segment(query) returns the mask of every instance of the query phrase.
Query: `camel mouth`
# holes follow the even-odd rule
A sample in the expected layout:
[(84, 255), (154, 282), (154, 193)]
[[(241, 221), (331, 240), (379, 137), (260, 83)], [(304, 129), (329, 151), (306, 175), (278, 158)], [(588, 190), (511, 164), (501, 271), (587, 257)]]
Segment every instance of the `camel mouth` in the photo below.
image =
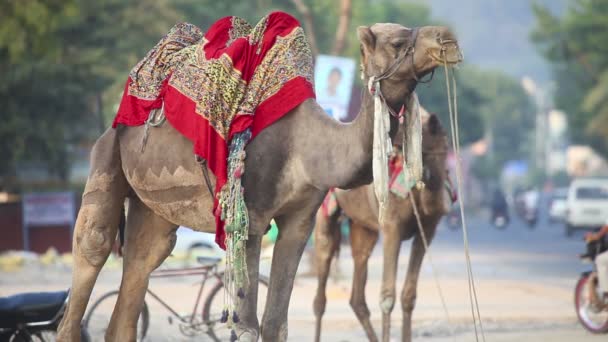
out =
[(451, 66), (456, 65), (463, 61), (463, 56), (462, 52), (459, 47), (456, 43), (447, 43), (438, 48), (431, 48), (427, 50), (427, 53), (430, 58), (436, 62), (441, 65), (446, 64)]

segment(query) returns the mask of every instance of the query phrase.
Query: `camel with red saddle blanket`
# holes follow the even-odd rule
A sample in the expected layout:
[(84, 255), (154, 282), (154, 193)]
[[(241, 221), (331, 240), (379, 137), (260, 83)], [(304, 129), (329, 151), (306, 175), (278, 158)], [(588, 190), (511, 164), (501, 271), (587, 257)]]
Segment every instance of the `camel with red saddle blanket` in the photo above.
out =
[[(290, 15), (274, 12), (253, 28), (234, 17), (224, 18), (204, 35), (188, 27), (155, 48), (130, 76), (115, 124), (98, 139), (91, 154), (91, 167), (75, 229), (73, 243), (74, 266), (70, 300), (59, 329), (58, 341), (79, 341), (80, 324), (97, 277), (112, 248), (125, 198), (130, 198), (126, 227), (123, 272), (120, 293), (106, 336), (107, 341), (135, 341), (138, 316), (142, 307), (150, 273), (170, 254), (176, 238), (176, 227), (183, 225), (201, 231), (218, 233), (233, 259), (228, 260), (229, 274), (245, 277), (229, 279), (242, 287), (234, 308), (240, 319), (232, 321), (240, 341), (286, 341), (288, 308), (295, 275), (304, 248), (313, 228), (315, 214), (330, 187), (353, 188), (372, 182), (372, 162), (375, 114), (371, 109), (381, 90), (383, 105), (396, 110), (408, 101), (419, 80), (444, 62), (451, 64), (460, 62), (461, 56), (453, 34), (446, 27), (421, 27), (413, 30), (397, 24), (378, 24), (357, 29), (361, 44), (362, 72), (366, 82), (372, 78), (376, 92), (365, 94), (362, 113), (350, 124), (341, 124), (329, 117), (315, 101), (310, 82), (312, 59), (298, 23)], [(273, 217), (280, 229), (274, 251), (266, 307), (260, 324), (256, 315), (258, 274), (261, 239)], [(388, 125), (387, 136), (394, 137), (399, 121), (384, 110)], [(162, 108), (167, 121), (155, 120), (156, 114)]]

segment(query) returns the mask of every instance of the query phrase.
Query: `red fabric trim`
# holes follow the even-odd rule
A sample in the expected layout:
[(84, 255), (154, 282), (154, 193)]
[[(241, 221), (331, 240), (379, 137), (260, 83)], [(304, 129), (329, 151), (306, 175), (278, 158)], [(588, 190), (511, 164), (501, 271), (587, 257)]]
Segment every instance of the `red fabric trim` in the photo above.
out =
[[(129, 126), (143, 125), (147, 119), (151, 110), (161, 108), (162, 104), (162, 91), (160, 96), (153, 100), (142, 99), (128, 94), (128, 86), (132, 81), (130, 77), (126, 81), (122, 99), (117, 113), (112, 125), (115, 129), (119, 123)], [(168, 80), (163, 81), (163, 89), (166, 85)]]
[(393, 184), (398, 177), (400, 173), (403, 169), (403, 162), (402, 157), (397, 156), (392, 158), (389, 161), (389, 174), (390, 178), (389, 183), (389, 188)]
[[(196, 104), (176, 89), (168, 85), (166, 92), (165, 103), (165, 115), (172, 126), (187, 138), (193, 142), (193, 153), (207, 160), (207, 165), (216, 177), (215, 193), (218, 193), (227, 180), (227, 168), (228, 146), (226, 142), (213, 128), (206, 119), (195, 112)], [(225, 249), (225, 237), (224, 224), (219, 215), (215, 215), (219, 203), (217, 196), (214, 199), (213, 212), (216, 217), (216, 243), (223, 249)], [(192, 113), (187, 116), (186, 113)]]
[(335, 188), (330, 188), (323, 201), (321, 205), (321, 210), (322, 214), (324, 217), (328, 217), (329, 215), (329, 203), (331, 199), (331, 197), (335, 191)]
[(281, 117), (294, 109), (307, 99), (315, 99), (315, 94), (312, 83), (307, 82), (303, 77), (298, 77), (286, 83), (276, 94), (259, 105), (256, 114), (252, 129), (252, 139), (264, 129), (273, 123)]

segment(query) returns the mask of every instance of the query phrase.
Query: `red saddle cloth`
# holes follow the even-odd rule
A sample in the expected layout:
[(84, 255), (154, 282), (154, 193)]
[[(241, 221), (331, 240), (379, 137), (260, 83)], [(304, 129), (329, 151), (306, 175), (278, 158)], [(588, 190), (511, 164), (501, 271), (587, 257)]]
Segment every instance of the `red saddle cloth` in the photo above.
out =
[(217, 210), (219, 192), (227, 181), (227, 167), (228, 147), (234, 135), (250, 128), (253, 139), (260, 132), (307, 99), (315, 97), (313, 85), (313, 63), (311, 51), (303, 31), (296, 19), (284, 12), (274, 12), (264, 17), (254, 28), (239, 17), (226, 17), (215, 22), (204, 35), (201, 30), (192, 24), (182, 23), (176, 26), (131, 70), (113, 127), (121, 124), (131, 126), (143, 125), (153, 109), (163, 108), (166, 117), (170, 124), (186, 137), (193, 142), (195, 154), (207, 160), (207, 165), (216, 177), (214, 213), (216, 217), (216, 242), (225, 249), (225, 237), (224, 224)]

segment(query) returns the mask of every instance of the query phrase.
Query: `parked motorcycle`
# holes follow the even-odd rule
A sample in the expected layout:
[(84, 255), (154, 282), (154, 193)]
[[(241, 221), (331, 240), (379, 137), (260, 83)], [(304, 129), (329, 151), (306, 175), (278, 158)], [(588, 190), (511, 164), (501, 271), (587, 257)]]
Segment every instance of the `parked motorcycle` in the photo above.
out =
[(540, 199), (540, 194), (536, 189), (532, 188), (523, 194), (523, 201), (524, 205), (523, 210), (523, 219), (527, 224), (529, 229), (534, 229), (538, 220), (539, 213)]
[(608, 333), (608, 299), (603, 298), (603, 293), (599, 290), (595, 262), (595, 257), (608, 248), (602, 240), (587, 243), (587, 252), (579, 257), (583, 260), (591, 261), (593, 265), (593, 270), (582, 273), (575, 288), (575, 306), (577, 315), (580, 322), (584, 328), (593, 333)]
[(504, 229), (509, 223), (509, 218), (508, 214), (504, 211), (497, 211), (493, 213), (492, 214), (492, 218), (491, 222), (496, 228), (500, 229)]
[(493, 193), (491, 200), (490, 206), (491, 216), (490, 223), (499, 229), (503, 229), (507, 226), (509, 222), (508, 207), (508, 203), (505, 196), (503, 192), (500, 188), (496, 188)]
[[(60, 321), (63, 316), (69, 296), (69, 291), (62, 291), (58, 292), (26, 293), (0, 298), (0, 341), (23, 342), (43, 342), (56, 340), (56, 332)], [(87, 332), (82, 329), (81, 341), (88, 342), (89, 340)]]
[(538, 208), (526, 208), (524, 214), (524, 220), (527, 224), (529, 229), (534, 229), (537, 223), (538, 219)]

